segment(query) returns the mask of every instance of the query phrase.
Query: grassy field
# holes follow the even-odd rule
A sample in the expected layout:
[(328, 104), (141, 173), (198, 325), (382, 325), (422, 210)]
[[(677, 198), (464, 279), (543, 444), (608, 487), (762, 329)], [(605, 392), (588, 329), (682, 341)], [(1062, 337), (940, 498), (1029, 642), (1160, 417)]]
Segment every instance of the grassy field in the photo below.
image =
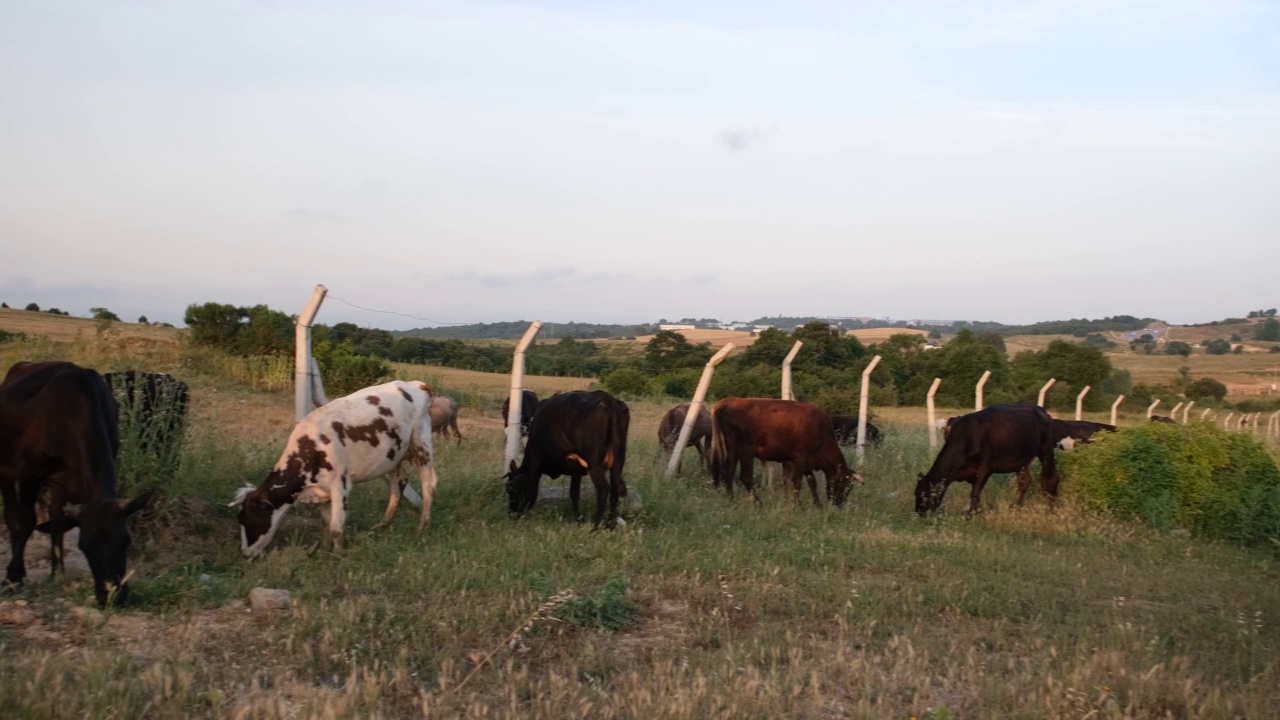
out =
[(868, 344), (881, 342), (896, 334), (914, 334), (923, 336), (927, 336), (929, 330), (922, 330), (911, 328), (870, 328), (866, 329), (848, 330), (845, 335), (858, 338), (864, 344)]
[[(697, 344), (708, 342), (714, 347), (719, 348), (730, 342), (740, 348), (755, 343), (756, 336), (748, 331), (744, 331), (709, 329), (678, 330), (690, 343)], [(646, 343), (652, 339), (653, 335), (637, 336), (635, 343)]]
[(1130, 370), (1135, 383), (1166, 384), (1178, 375), (1178, 368), (1186, 366), (1193, 378), (1211, 377), (1222, 382), (1227, 386), (1230, 399), (1267, 393), (1274, 382), (1280, 389), (1280, 354), (1264, 353), (1252, 353), (1217, 355), (1194, 353), (1186, 358), (1176, 355), (1127, 353), (1109, 354), (1114, 367)]
[[(496, 420), (463, 411), (464, 445), (437, 444), (441, 481), (430, 531), (417, 536), (412, 516), (370, 535), (386, 499), (381, 482), (362, 486), (352, 496), (347, 548), (318, 553), (318, 512), (309, 506), (293, 511), (268, 557), (252, 563), (241, 558), (233, 510), (223, 507), (237, 486), (264, 478), (293, 422), (291, 394), (255, 392), (202, 370), (172, 350), (130, 355), (119, 345), (83, 342), (0, 344), (0, 368), (18, 359), (61, 357), (106, 370), (129, 366), (180, 373), (194, 388), (183, 463), (159, 510), (143, 514), (135, 525), (134, 605), (97, 615), (86, 573), (29, 585), (20, 600), (0, 606), (0, 717), (236, 717), (715, 718), (1274, 717), (1280, 702), (1280, 570), (1275, 549), (1251, 550), (1153, 531), (1083, 513), (1072, 499), (1070, 477), (1056, 513), (1034, 492), (1026, 508), (1010, 509), (1010, 481), (991, 482), (983, 515), (965, 520), (966, 488), (952, 488), (946, 515), (923, 522), (910, 510), (913, 479), (930, 461), (924, 429), (910, 415), (882, 412), (886, 442), (867, 457), (866, 482), (846, 509), (815, 508), (777, 487), (764, 490), (760, 502), (730, 501), (686, 460), (687, 477), (664, 481), (653, 429), (665, 405), (635, 403), (626, 478), (643, 505), (627, 510), (624, 530), (594, 533), (570, 520), (566, 501), (541, 501), (529, 517), (511, 520), (499, 476), (503, 441)], [(288, 589), (295, 603), (285, 611), (249, 613), (241, 600), (256, 586)], [(440, 390), (455, 393), (454, 381), (501, 391), (504, 379), (441, 374)]]
[(153, 342), (177, 343), (179, 329), (122, 322), (103, 322), (85, 318), (71, 317), (4, 308), (0, 308), (0, 330), (36, 336), (43, 336), (54, 340), (67, 341), (79, 339), (93, 339), (101, 333), (112, 333), (125, 338), (135, 338)]

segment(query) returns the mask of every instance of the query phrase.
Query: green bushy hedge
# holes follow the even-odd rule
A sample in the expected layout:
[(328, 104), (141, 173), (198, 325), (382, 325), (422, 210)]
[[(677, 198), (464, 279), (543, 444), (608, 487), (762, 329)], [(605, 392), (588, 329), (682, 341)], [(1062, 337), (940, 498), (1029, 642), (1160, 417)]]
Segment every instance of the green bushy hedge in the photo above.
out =
[(1067, 492), (1083, 497), (1087, 505), (1129, 518), (1137, 518), (1160, 530), (1183, 528), (1196, 534), (1246, 544), (1262, 543), (1280, 538), (1280, 469), (1265, 447), (1248, 434), (1226, 432), (1207, 423), (1188, 426), (1150, 423), (1095, 437), (1095, 441), (1063, 455), (1061, 466)]

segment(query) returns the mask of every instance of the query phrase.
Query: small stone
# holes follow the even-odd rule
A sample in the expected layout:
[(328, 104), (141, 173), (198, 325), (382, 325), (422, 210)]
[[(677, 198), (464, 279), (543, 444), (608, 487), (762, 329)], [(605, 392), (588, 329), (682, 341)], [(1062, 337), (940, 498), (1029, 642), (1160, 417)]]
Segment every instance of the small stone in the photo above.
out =
[(627, 525), (626, 521), (621, 517), (617, 517), (616, 520), (616, 528), (622, 528)]
[(205, 583), (209, 583), (212, 579), (212, 575), (208, 573), (202, 573), (199, 577), (200, 582)]
[(275, 610), (288, 608), (292, 602), (290, 593), (285, 590), (256, 587), (249, 592), (249, 605), (252, 610), (257, 611)]
[(0, 624), (12, 625), (20, 627), (30, 625), (38, 621), (38, 617), (35, 612), (28, 608), (25, 601), (20, 601), (0, 603)]
[(1175, 537), (1187, 537), (1191, 534), (1189, 530), (1185, 528), (1176, 528), (1169, 533)]
[(102, 622), (104, 618), (103, 614), (99, 609), (82, 606), (77, 606), (70, 609), (70, 614), (87, 624), (96, 624)]
[(235, 610), (244, 609), (246, 606), (245, 600), (235, 599), (226, 603), (225, 607)]

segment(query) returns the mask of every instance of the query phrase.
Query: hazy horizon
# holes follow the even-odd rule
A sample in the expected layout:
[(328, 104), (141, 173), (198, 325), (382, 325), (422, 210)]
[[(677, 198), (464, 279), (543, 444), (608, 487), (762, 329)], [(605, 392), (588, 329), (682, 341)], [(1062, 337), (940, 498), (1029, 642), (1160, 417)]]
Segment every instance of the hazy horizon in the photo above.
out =
[(1010, 324), (1125, 314), (1182, 324), (1220, 319), (1274, 306), (1280, 257), (1280, 5), (1251, 0), (1047, 0), (1037, 3), (652, 3), (629, 7), (578, 2), (282, 2), (251, 6), (15, 1), (0, 6), (0, 274), (0, 299), (19, 308), (31, 301), (84, 314), (91, 305), (178, 324), (187, 304), (213, 301), (299, 312), (317, 282), (351, 304), (404, 314), (371, 313), (330, 299), (318, 320), (402, 330), (431, 324), (528, 320), (635, 323), (691, 316), (738, 320), (780, 315), (988, 319)]

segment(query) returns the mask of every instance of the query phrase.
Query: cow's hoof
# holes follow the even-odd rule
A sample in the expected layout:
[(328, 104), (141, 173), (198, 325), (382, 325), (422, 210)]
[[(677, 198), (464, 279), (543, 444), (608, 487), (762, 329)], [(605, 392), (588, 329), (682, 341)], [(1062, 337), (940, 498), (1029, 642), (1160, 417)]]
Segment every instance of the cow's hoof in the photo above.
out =
[(24, 588), (24, 583), (22, 579), (16, 580), (7, 579), (0, 584), (0, 594), (19, 594)]

